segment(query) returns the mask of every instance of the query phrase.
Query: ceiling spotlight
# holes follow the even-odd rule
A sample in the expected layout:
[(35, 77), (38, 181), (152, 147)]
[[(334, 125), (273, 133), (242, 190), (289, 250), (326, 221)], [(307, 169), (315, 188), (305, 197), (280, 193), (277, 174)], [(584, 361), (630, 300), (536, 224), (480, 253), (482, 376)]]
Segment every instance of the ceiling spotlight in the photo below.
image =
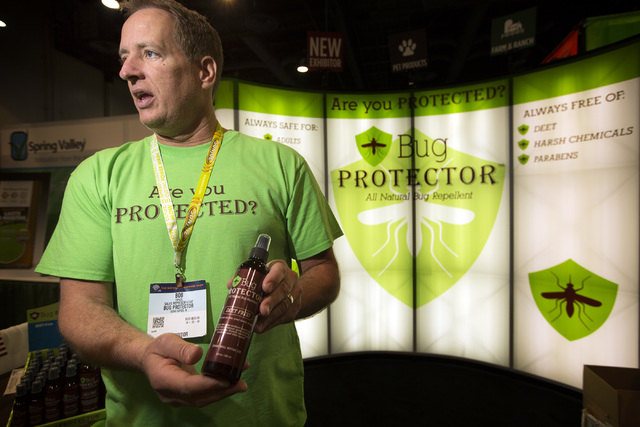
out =
[(309, 70), (306, 64), (306, 58), (302, 57), (297, 63), (297, 68), (296, 68), (299, 73), (307, 73)]
[(6, 27), (6, 23), (4, 21), (0, 20), (0, 28), (2, 27)]
[(119, 9), (119, 4), (117, 0), (102, 0), (102, 4), (107, 7), (111, 9)]

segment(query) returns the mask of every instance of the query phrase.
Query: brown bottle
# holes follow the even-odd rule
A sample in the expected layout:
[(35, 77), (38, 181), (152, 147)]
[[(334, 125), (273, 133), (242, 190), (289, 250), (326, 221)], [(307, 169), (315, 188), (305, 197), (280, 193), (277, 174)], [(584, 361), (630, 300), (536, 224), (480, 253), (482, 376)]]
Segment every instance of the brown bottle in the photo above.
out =
[(63, 385), (62, 414), (63, 418), (68, 418), (79, 414), (80, 408), (80, 386), (77, 379), (77, 366), (75, 362), (68, 362), (66, 367), (65, 380)]
[(44, 405), (43, 384), (40, 379), (36, 379), (32, 384), (31, 389), (31, 397), (29, 407), (29, 425), (34, 426), (43, 423), (44, 419)]
[(266, 265), (271, 237), (265, 234), (261, 234), (249, 255), (249, 259), (240, 265), (232, 282), (232, 287), (229, 291), (202, 368), (202, 374), (227, 380), (234, 384), (239, 380), (244, 366), (253, 333), (259, 314), (259, 306), (264, 294), (262, 283), (268, 271)]
[(25, 427), (29, 425), (29, 410), (28, 393), (27, 386), (26, 382), (22, 382), (16, 386), (16, 395), (15, 400), (13, 406), (12, 416), (12, 420), (11, 427)]
[(78, 377), (80, 388), (79, 392), (80, 398), (80, 413), (82, 414), (98, 410), (99, 409), (100, 389), (99, 390), (101, 380), (99, 368), (84, 362), (79, 365), (78, 372)]
[(58, 364), (54, 363), (48, 371), (48, 378), (45, 384), (44, 395), (44, 422), (47, 423), (59, 420), (61, 413), (62, 391), (60, 383), (60, 368)]

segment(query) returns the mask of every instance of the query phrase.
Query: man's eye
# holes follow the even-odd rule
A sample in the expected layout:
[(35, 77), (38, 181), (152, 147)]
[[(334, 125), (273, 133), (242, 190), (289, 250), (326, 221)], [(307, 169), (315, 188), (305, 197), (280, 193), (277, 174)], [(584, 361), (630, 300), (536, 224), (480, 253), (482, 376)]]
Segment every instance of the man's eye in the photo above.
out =
[(158, 54), (156, 52), (152, 51), (145, 51), (145, 56), (148, 58), (153, 59), (158, 57)]

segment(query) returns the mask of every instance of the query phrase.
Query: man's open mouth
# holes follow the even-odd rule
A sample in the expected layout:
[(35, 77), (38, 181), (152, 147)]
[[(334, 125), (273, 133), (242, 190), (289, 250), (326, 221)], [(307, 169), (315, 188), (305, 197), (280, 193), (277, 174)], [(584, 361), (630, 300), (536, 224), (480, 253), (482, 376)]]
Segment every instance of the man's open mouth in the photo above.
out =
[(132, 92), (136, 105), (139, 107), (144, 107), (148, 105), (152, 100), (154, 98), (152, 94), (148, 92), (140, 90), (139, 90)]

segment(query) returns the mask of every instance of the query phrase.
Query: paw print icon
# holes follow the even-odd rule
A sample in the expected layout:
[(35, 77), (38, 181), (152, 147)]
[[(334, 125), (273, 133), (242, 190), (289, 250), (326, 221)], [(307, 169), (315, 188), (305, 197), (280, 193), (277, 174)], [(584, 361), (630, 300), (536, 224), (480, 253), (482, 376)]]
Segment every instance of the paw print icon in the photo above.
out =
[(401, 44), (397, 46), (400, 52), (401, 52), (403, 56), (411, 56), (415, 54), (416, 44), (412, 39), (406, 39), (408, 40), (403, 40)]

